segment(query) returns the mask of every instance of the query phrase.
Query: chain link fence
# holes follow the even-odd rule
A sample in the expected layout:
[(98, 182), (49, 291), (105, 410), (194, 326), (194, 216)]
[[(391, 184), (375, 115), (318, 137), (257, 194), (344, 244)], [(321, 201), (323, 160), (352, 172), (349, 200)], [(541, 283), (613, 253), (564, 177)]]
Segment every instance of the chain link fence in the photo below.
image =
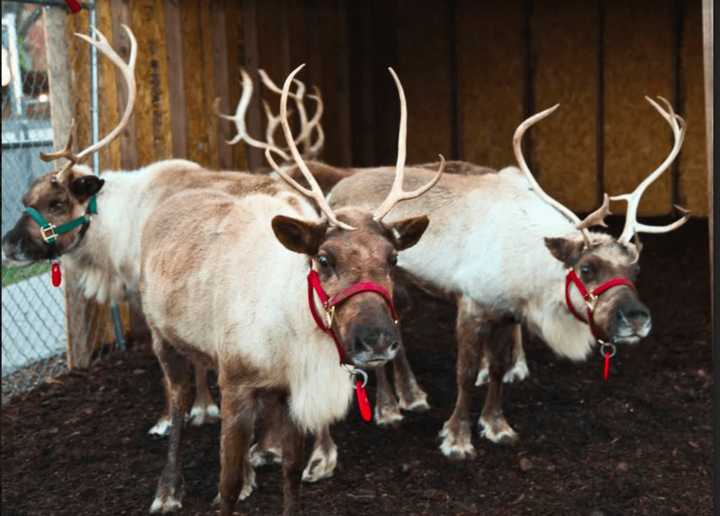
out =
[[(53, 133), (50, 115), (49, 94), (43, 11), (45, 7), (38, 2), (27, 3), (2, 1), (2, 235), (11, 229), (22, 213), (22, 197), (34, 179), (50, 171), (49, 166), (38, 159), (39, 152), (52, 150)], [(52, 287), (49, 276), (49, 264), (42, 263), (20, 268), (7, 263), (3, 254), (2, 277), (2, 400), (8, 398), (66, 370), (65, 302), (63, 289)]]

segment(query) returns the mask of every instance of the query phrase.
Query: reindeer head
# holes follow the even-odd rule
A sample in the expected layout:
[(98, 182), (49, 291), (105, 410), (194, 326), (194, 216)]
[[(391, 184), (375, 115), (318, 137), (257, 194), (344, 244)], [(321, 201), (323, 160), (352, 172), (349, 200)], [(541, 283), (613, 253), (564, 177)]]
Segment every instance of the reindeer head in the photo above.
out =
[(276, 216), (272, 221), (272, 228), (279, 241), (289, 250), (307, 255), (312, 269), (317, 272), (322, 287), (329, 296), (339, 295), (362, 282), (370, 282), (382, 288), (388, 295), (388, 299), (374, 291), (364, 291), (347, 298), (330, 312), (329, 322), (347, 356), (358, 366), (379, 366), (394, 358), (400, 343), (400, 333), (388, 304), (393, 294), (392, 270), (396, 263), (398, 252), (417, 243), (430, 222), (426, 216), (412, 218), (391, 224), (384, 224), (382, 220), (397, 202), (422, 195), (438, 181), (444, 169), (444, 158), (435, 177), (427, 184), (411, 193), (402, 190), (404, 172), (407, 111), (403, 89), (394, 71), (390, 69), (399, 93), (401, 110), (396, 177), (387, 199), (373, 213), (354, 207), (346, 207), (334, 212), (330, 207), (297, 148), (287, 118), (287, 101), (289, 88), (295, 75), (302, 69), (303, 64), (291, 73), (285, 82), (282, 92), (280, 113), (282, 128), (292, 156), (310, 186), (306, 188), (295, 181), (272, 157), (273, 149), (267, 149), (265, 155), (274, 170), (293, 188), (315, 201), (323, 215), (318, 223), (285, 216)]
[[(638, 233), (665, 233), (677, 228), (687, 221), (689, 212), (677, 206), (683, 217), (668, 226), (651, 226), (637, 222), (637, 209), (642, 195), (647, 187), (668, 168), (679, 152), (684, 138), (685, 122), (680, 116), (676, 115), (668, 101), (659, 97), (666, 107), (666, 111), (651, 99), (646, 98), (671, 126), (675, 142), (669, 155), (657, 169), (646, 177), (633, 193), (612, 197), (605, 195), (602, 206), (582, 221), (570, 210), (544, 192), (534, 179), (523, 157), (521, 147), (522, 136), (528, 128), (554, 111), (558, 105), (532, 116), (520, 125), (514, 135), (513, 143), (516, 159), (535, 192), (546, 202), (563, 214), (578, 230), (578, 234), (545, 239), (545, 244), (552, 256), (561, 262), (567, 270), (566, 283), (566, 302), (570, 311), (577, 317), (589, 323), (596, 338), (607, 343), (636, 343), (649, 334), (652, 325), (650, 311), (640, 300), (633, 283), (639, 273), (638, 262), (641, 250)], [(616, 238), (606, 234), (588, 232), (588, 228), (597, 225), (606, 226), (604, 219), (609, 213), (609, 200), (623, 200), (628, 202), (625, 226), (620, 237)]]
[(94, 152), (107, 145), (118, 136), (127, 124), (132, 113), (136, 91), (134, 72), (137, 53), (137, 43), (133, 34), (127, 26), (123, 25), (131, 43), (130, 55), (127, 63), (113, 50), (102, 33), (95, 29), (93, 38), (80, 34), (75, 34), (96, 48), (119, 68), (128, 88), (128, 102), (118, 125), (101, 140), (76, 154), (72, 152), (74, 121), (64, 150), (48, 153), (41, 153), (40, 157), (45, 161), (52, 161), (64, 158), (68, 162), (57, 171), (46, 174), (35, 180), (23, 197), (24, 211), (17, 223), (2, 239), (3, 252), (11, 260), (25, 265), (35, 261), (55, 258), (74, 249), (82, 239), (90, 221), (89, 215), (94, 211), (94, 197), (103, 186), (104, 180), (93, 175), (90, 168), (79, 164)]

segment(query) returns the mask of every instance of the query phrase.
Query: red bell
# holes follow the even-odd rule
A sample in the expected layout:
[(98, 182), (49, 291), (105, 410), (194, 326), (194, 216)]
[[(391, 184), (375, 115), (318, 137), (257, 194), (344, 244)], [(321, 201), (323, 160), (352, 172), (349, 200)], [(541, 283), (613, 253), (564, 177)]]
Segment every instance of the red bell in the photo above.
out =
[(62, 278), (60, 266), (58, 262), (54, 261), (51, 265), (51, 282), (54, 287), (59, 287), (61, 284)]
[(370, 405), (365, 387), (363, 385), (362, 381), (358, 380), (355, 385), (356, 392), (356, 396), (361, 417), (365, 422), (371, 421), (372, 417)]

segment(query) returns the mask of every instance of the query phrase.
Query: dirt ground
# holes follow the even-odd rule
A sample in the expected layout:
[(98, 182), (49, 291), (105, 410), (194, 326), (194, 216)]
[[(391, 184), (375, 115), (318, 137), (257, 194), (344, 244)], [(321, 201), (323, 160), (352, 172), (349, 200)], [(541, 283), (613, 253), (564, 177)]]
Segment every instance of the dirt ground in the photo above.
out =
[[(507, 417), (522, 439), (514, 448), (500, 447), (474, 437), (478, 458), (460, 463), (447, 461), (437, 449), (437, 433), (450, 414), (455, 392), (454, 308), (414, 292), (415, 311), (404, 323), (405, 341), (421, 385), (428, 391), (432, 409), (425, 414), (408, 414), (399, 430), (387, 430), (362, 423), (353, 408), (349, 420), (332, 428), (339, 447), (339, 466), (334, 478), (302, 488), (305, 515), (492, 514), (572, 515), (691, 514), (695, 516), (711, 514), (711, 356), (706, 223), (695, 221), (671, 235), (645, 238), (639, 292), (652, 311), (654, 327), (651, 336), (633, 349), (622, 349), (614, 361), (610, 382), (602, 382), (599, 355), (580, 365), (556, 358), (541, 342), (526, 343), (531, 377), (507, 389), (505, 401)], [(163, 406), (159, 367), (151, 356), (137, 349), (111, 356), (84, 373), (73, 372), (12, 401), (2, 408), (2, 515), (99, 515), (146, 514), (166, 455), (166, 442), (151, 439), (146, 433)], [(216, 514), (210, 504), (216, 493), (218, 477), (218, 425), (187, 429), (184, 452), (186, 491), (182, 515)], [(236, 509), (239, 514), (278, 514), (281, 507), (280, 472), (275, 466), (258, 470), (259, 489)], [(473, 417), (478, 417), (486, 389), (477, 388)]]

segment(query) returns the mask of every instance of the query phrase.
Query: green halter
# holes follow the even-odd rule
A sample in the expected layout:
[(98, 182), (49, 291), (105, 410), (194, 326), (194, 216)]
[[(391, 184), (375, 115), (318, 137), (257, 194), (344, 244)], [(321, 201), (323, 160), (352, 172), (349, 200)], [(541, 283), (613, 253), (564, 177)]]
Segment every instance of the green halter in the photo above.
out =
[(97, 200), (94, 194), (90, 199), (85, 214), (66, 223), (56, 226), (46, 220), (40, 212), (34, 208), (29, 207), (24, 210), (40, 227), (42, 237), (45, 243), (49, 245), (54, 245), (58, 236), (67, 233), (80, 226), (89, 224), (91, 219), (89, 215), (97, 214)]

